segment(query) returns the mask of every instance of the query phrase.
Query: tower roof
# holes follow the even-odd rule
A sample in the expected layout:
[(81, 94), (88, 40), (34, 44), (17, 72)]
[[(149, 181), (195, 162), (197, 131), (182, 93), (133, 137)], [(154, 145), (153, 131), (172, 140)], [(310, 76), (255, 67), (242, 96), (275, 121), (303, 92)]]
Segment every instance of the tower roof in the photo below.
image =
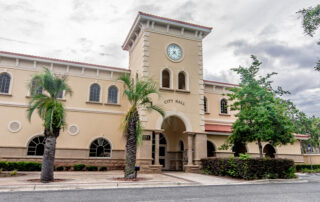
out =
[(128, 50), (128, 46), (131, 39), (135, 37), (135, 32), (139, 31), (141, 29), (140, 27), (140, 23), (150, 21), (148, 22), (153, 22), (157, 24), (168, 25), (180, 28), (184, 28), (186, 30), (201, 32), (202, 32), (202, 36), (204, 37), (211, 32), (212, 28), (213, 27), (209, 27), (195, 24), (178, 20), (162, 17), (146, 13), (140, 11), (135, 19), (135, 20), (122, 46), (123, 50)]

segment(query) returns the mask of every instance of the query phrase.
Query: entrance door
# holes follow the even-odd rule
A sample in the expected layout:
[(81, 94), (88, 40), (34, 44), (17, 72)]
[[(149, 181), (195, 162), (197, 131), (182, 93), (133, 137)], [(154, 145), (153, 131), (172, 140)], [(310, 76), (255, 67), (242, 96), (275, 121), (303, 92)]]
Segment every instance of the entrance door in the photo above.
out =
[[(163, 134), (160, 133), (159, 136), (159, 162), (162, 166), (163, 165), (164, 170), (166, 167), (166, 152), (167, 154), (166, 147), (166, 140)], [(155, 153), (155, 134), (153, 134), (152, 139), (152, 158), (153, 158), (152, 162), (154, 165)]]

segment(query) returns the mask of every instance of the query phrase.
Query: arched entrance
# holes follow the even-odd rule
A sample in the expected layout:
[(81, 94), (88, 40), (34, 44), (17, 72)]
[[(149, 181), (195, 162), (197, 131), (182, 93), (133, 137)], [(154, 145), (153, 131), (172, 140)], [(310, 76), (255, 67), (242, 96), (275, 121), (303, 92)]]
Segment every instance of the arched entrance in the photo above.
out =
[(263, 152), (265, 155), (265, 157), (274, 158), (275, 158), (275, 154), (276, 152), (273, 146), (269, 144), (268, 144), (264, 146)]
[(240, 154), (244, 154), (247, 153), (247, 149), (245, 145), (246, 144), (240, 143), (235, 144), (232, 148), (233, 153), (234, 151), (234, 156), (237, 157), (241, 156), (240, 155)]
[(216, 154), (215, 151), (216, 153), (215, 147), (213, 143), (209, 141), (207, 141), (207, 157), (215, 157), (216, 155)]
[[(164, 170), (183, 170), (183, 166), (185, 161), (184, 157), (186, 153), (184, 142), (187, 142), (187, 137), (183, 133), (186, 129), (185, 125), (182, 119), (177, 116), (172, 115), (164, 119), (161, 125), (161, 129), (163, 130), (163, 134), (159, 134), (159, 162), (163, 167)], [(153, 137), (152, 157), (155, 159), (154, 153), (155, 151), (155, 142)], [(161, 141), (162, 138), (162, 143)]]

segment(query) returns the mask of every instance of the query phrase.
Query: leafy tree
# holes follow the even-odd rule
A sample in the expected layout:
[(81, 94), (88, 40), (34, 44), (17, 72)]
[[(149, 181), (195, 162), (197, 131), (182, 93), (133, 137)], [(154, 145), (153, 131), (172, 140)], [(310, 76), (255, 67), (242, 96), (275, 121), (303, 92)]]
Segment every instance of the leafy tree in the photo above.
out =
[[(49, 182), (54, 180), (53, 172), (54, 170), (54, 164), (56, 144), (56, 139), (59, 135), (61, 130), (65, 125), (65, 111), (64, 107), (62, 103), (58, 98), (59, 94), (65, 91), (65, 94), (72, 94), (71, 88), (67, 85), (65, 76), (57, 76), (50, 72), (50, 70), (44, 67), (44, 72), (39, 74), (34, 75), (29, 83), (29, 87), (32, 97), (28, 109), (28, 118), (31, 122), (31, 117), (34, 111), (37, 110), (40, 117), (43, 121), (45, 141), (45, 145), (42, 164), (41, 173), (41, 182)], [(41, 87), (45, 93), (41, 94), (37, 93)]]
[(283, 91), (279, 86), (275, 91), (271, 85), (272, 81), (269, 80), (275, 73), (268, 74), (264, 77), (256, 78), (259, 71), (259, 67), (261, 63), (255, 56), (251, 56), (253, 63), (249, 68), (241, 67), (233, 69), (236, 73), (240, 75), (241, 81), (239, 87), (230, 88), (231, 93), (228, 94), (229, 99), (232, 103), (230, 108), (239, 112), (236, 115), (237, 119), (232, 126), (233, 130), (227, 141), (226, 146), (235, 146), (251, 142), (257, 142), (259, 147), (259, 153), (261, 158), (263, 157), (262, 148), (262, 142), (268, 142), (275, 146), (281, 144), (293, 143), (293, 124), (288, 115), (289, 107), (284, 101), (275, 95), (281, 95), (288, 92)]
[[(302, 23), (304, 30), (305, 33), (310, 36), (313, 37), (316, 30), (319, 28), (320, 24), (320, 3), (319, 5), (298, 11), (298, 13), (302, 15), (303, 19)], [(315, 68), (318, 71), (320, 71), (320, 60), (319, 59), (316, 65)], [(319, 40), (318, 45), (320, 45), (320, 41)]]
[(314, 151), (315, 150), (320, 153), (320, 142), (319, 138), (320, 130), (320, 118), (314, 117), (316, 116), (309, 117), (303, 112), (296, 108), (296, 107), (292, 102), (288, 100), (284, 100), (284, 102), (286, 102), (289, 107), (289, 116), (294, 125), (294, 132), (298, 134), (307, 134), (311, 137), (307, 140), (303, 140), (302, 143), (302, 149), (303, 153), (307, 153), (307, 146), (309, 143), (312, 147)]
[(141, 138), (142, 126), (139, 117), (139, 109), (145, 109), (149, 111), (155, 111), (159, 113), (164, 117), (164, 112), (160, 106), (153, 105), (152, 101), (150, 97), (151, 94), (158, 94), (158, 91), (156, 85), (153, 81), (149, 80), (137, 80), (135, 84), (131, 79), (129, 75), (123, 75), (118, 79), (124, 82), (124, 93), (127, 97), (131, 105), (129, 110), (125, 116), (123, 123), (123, 127), (127, 135), (126, 149), (126, 153), (125, 178), (130, 179), (134, 179), (135, 177), (136, 152), (136, 147), (139, 142)]

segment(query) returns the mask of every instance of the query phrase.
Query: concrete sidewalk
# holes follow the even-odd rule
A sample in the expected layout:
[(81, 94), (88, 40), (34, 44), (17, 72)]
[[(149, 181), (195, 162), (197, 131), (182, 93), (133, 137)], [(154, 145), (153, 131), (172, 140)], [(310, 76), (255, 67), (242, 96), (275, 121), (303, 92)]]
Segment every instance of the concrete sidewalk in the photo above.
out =
[[(0, 178), (0, 192), (23, 191), (33, 191), (56, 190), (92, 189), (129, 188), (154, 187), (190, 186), (213, 185), (251, 184), (270, 183), (270, 180), (262, 180), (248, 181), (222, 177), (180, 172), (164, 172), (161, 174), (139, 174), (138, 177), (144, 180), (131, 182), (129, 181), (123, 181), (116, 179), (123, 177), (123, 171), (108, 171), (106, 172), (55, 172), (55, 179), (63, 179), (64, 181), (48, 183), (44, 184), (39, 182), (33, 182), (29, 180), (40, 179), (40, 172), (19, 172), (25, 175), (22, 176), (10, 177), (4, 177)], [(307, 182), (307, 180), (297, 179), (292, 180), (277, 180), (281, 183), (303, 182)]]

